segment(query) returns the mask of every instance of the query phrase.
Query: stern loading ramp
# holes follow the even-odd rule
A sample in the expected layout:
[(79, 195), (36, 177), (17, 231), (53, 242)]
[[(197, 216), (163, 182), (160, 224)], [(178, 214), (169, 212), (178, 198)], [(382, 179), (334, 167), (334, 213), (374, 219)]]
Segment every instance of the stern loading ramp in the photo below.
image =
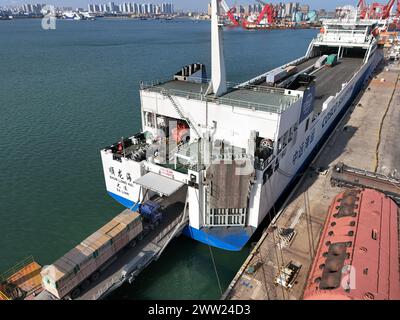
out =
[[(126, 247), (109, 260), (104, 266), (100, 268), (101, 273), (99, 279), (91, 284), (77, 299), (80, 300), (98, 300), (104, 298), (127, 281), (132, 282), (139, 274), (144, 269), (153, 261), (157, 260), (171, 241), (182, 232), (183, 228), (188, 224), (187, 203), (187, 188), (184, 184), (154, 173), (148, 173), (134, 182), (145, 188), (167, 197), (163, 198), (159, 197), (151, 200), (158, 202), (162, 207), (163, 218), (158, 226), (150, 228), (149, 225), (144, 224), (145, 234), (144, 238), (136, 243), (135, 247)], [(39, 300), (56, 300), (56, 298), (46, 291), (43, 291), (34, 299)]]
[[(357, 99), (338, 125), (296, 187), (279, 213), (265, 232), (229, 286), (222, 299), (240, 300), (251, 299), (269, 300), (302, 299), (309, 272), (332, 199), (344, 189), (330, 186), (332, 175), (335, 183), (356, 185), (356, 179), (367, 179), (370, 186), (386, 191), (382, 184), (385, 180), (383, 176), (398, 176), (400, 152), (398, 144), (398, 132), (395, 128), (400, 122), (400, 96), (399, 77), (400, 69), (398, 65), (389, 65), (376, 72), (375, 77), (368, 85), (367, 91), (361, 92), (362, 98)], [(289, 289), (276, 284), (276, 279), (290, 263), (302, 265)], [(349, 166), (341, 177), (333, 173), (334, 166), (341, 161)], [(362, 168), (355, 177), (353, 168)], [(386, 189), (391, 189), (394, 185), (386, 184)], [(371, 172), (376, 173), (370, 177)], [(388, 150), (388, 145), (393, 147)]]

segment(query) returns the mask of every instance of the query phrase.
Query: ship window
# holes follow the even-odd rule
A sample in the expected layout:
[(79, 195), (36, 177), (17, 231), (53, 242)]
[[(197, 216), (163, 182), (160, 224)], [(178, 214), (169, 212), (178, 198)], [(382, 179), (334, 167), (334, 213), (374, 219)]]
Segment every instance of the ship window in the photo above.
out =
[(285, 148), (287, 144), (288, 135), (288, 131), (286, 131), (283, 138), (283, 147)]
[(371, 235), (373, 240), (377, 240), (378, 236), (378, 234), (377, 230), (373, 229), (372, 231), (372, 235)]
[(266, 170), (263, 175), (263, 185), (265, 184), (272, 175), (273, 174), (273, 170), (272, 166), (269, 166)]
[(293, 137), (293, 135), (292, 128), (289, 129), (288, 143), (290, 143), (292, 141)]
[(97, 258), (99, 254), (98, 250), (97, 250), (93, 252), (93, 258)]
[(146, 112), (145, 115), (145, 122), (146, 126), (150, 127), (154, 127), (153, 115), (154, 114), (150, 112)]
[(279, 169), (279, 160), (277, 160), (275, 164), (274, 171), (275, 169), (275, 171)]
[(306, 122), (305, 131), (306, 132), (308, 130), (309, 126), (309, 117)]
[(282, 148), (282, 140), (280, 137), (278, 140), (278, 154), (281, 152)]

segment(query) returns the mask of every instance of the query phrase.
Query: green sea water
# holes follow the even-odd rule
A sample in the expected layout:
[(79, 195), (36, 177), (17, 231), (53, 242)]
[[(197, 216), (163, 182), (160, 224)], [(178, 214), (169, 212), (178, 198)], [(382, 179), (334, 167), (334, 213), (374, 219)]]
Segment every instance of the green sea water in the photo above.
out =
[[(0, 270), (4, 270), (31, 254), (43, 265), (50, 264), (121, 211), (122, 207), (106, 194), (99, 150), (123, 136), (130, 136), (140, 130), (140, 106), (138, 88), (140, 80), (167, 79), (183, 66), (195, 62), (205, 63), (210, 71), (210, 22), (148, 20), (144, 21), (133, 20), (99, 19), (95, 21), (57, 21), (56, 30), (41, 30), (41, 20), (24, 20), (0, 21)], [(173, 241), (160, 259), (143, 272), (133, 285), (125, 285), (110, 296), (109, 299), (219, 299), (220, 291), (208, 247), (183, 236)], [(234, 82), (243, 81), (304, 54), (317, 30), (287, 30), (264, 32), (251, 32), (233, 28), (224, 32), (228, 80)], [(226, 288), (249, 253), (249, 244), (240, 252), (229, 252), (212, 249), (222, 289)]]

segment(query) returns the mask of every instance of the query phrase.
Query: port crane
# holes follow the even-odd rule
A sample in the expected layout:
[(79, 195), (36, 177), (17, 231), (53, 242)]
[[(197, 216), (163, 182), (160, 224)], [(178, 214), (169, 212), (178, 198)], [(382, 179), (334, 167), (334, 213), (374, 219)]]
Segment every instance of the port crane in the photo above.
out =
[[(238, 26), (236, 27), (242, 26), (243, 28), (247, 28), (249, 23), (246, 19), (240, 17), (240, 13), (238, 18), (236, 18), (234, 14), (235, 12), (235, 7), (231, 8), (228, 5), (225, 0), (221, 0), (221, 5), (227, 16), (234, 26)], [(255, 0), (259, 3), (263, 5), (263, 8), (259, 15), (254, 23), (256, 25), (260, 24), (262, 20), (266, 17), (267, 17), (268, 24), (270, 24), (274, 23), (275, 19), (275, 12), (274, 7), (272, 4), (268, 4), (263, 1), (259, 0)]]
[(385, 5), (378, 3), (374, 3), (371, 5), (370, 12), (371, 16), (376, 19), (386, 19), (390, 17), (390, 14), (395, 2), (395, 0), (391, 0)]
[[(369, 7), (365, 0), (360, 0), (358, 3), (358, 9), (360, 13), (360, 18), (363, 19), (380, 19), (384, 20), (389, 18), (391, 13), (391, 11), (396, 1), (396, 0), (388, 0), (390, 1), (386, 4), (382, 4), (377, 2), (372, 3)], [(397, 0), (397, 3), (396, 16), (399, 17), (400, 15), (400, 0)]]
[(234, 14), (235, 10), (236, 12), (236, 7), (229, 8), (229, 7), (225, 0), (222, 0), (221, 3), (222, 8), (225, 10), (227, 17), (228, 15), (229, 21), (230, 19), (232, 23), (235, 27), (239, 27), (242, 23), (243, 26), (243, 22), (239, 22), (236, 18)]
[(399, 18), (400, 18), (400, 0), (397, 1), (397, 2), (396, 17)]
[(358, 6), (357, 7), (360, 13), (360, 17), (361, 19), (365, 19), (368, 12), (368, 6), (365, 0), (359, 0)]
[(238, 27), (241, 26), (244, 28), (248, 27), (247, 26), (247, 20), (245, 19), (240, 18), (240, 14), (238, 19), (236, 19), (235, 15), (234, 17), (235, 7), (231, 8), (228, 5), (225, 0), (222, 0), (220, 3), (223, 9), (226, 13), (226, 14), (232, 23), (233, 25)]
[(263, 19), (265, 15), (267, 16), (267, 20), (269, 24), (272, 24), (274, 22), (275, 18), (275, 12), (274, 7), (272, 4), (268, 4), (260, 0), (257, 0), (257, 2), (263, 5), (265, 5), (264, 6), (261, 12), (256, 21), (256, 24), (260, 24), (260, 23)]

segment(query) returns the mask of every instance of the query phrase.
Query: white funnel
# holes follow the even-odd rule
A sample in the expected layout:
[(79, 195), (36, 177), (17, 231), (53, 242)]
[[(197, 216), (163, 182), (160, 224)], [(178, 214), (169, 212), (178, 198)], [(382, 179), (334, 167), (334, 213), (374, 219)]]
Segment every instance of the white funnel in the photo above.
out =
[(220, 4), (221, 0), (212, 0), (211, 27), (211, 48), (212, 70), (211, 81), (212, 91), (216, 96), (220, 96), (224, 94), (227, 90), (225, 65), (223, 47), (222, 30), (222, 26), (219, 25), (220, 9)]

